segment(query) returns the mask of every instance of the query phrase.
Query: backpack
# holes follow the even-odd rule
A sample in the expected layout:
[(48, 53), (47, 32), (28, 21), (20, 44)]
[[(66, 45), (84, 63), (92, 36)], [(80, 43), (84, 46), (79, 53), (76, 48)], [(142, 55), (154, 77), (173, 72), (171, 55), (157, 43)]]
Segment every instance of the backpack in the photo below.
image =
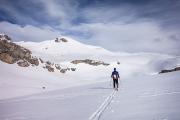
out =
[(113, 74), (113, 79), (118, 79), (118, 75), (117, 74)]

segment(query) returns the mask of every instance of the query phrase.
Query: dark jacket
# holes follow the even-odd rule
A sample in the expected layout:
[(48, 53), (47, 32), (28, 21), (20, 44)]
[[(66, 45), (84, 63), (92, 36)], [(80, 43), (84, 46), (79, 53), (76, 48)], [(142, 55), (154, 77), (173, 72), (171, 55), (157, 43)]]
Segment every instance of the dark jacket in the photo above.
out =
[[(113, 71), (111, 77), (114, 79), (118, 79), (119, 77), (119, 73), (117, 71)], [(112, 77), (115, 75), (117, 78)]]

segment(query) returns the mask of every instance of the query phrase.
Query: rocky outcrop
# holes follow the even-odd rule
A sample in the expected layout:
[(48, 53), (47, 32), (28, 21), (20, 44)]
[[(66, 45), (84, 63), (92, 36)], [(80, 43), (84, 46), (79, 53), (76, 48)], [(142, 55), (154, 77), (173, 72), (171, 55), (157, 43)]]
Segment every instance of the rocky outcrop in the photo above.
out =
[(48, 65), (47, 64), (45, 68), (50, 72), (54, 72), (54, 68)]
[(51, 63), (50, 61), (46, 61), (45, 63), (45, 67), (44, 65), (43, 68), (48, 70), (50, 72), (54, 72), (55, 70), (61, 73), (66, 73), (68, 71), (74, 71), (77, 69), (75, 68), (70, 68), (66, 67), (64, 68), (62, 67), (58, 64)]
[[(32, 57), (31, 53), (32, 55), (31, 51), (23, 47), (16, 44), (11, 41), (11, 38), (6, 35), (0, 35), (0, 60), (9, 64), (12, 64), (17, 62), (19, 63), (17, 64), (20, 66), (26, 67), (28, 66), (27, 63), (29, 62), (30, 64), (38, 66), (39, 64), (39, 62), (37, 58), (33, 57)], [(21, 60), (25, 61), (22, 63), (23, 62), (18, 62), (19, 61)]]
[(59, 71), (62, 73), (67, 73), (65, 72), (72, 70), (70, 71), (75, 71), (77, 69), (75, 68), (64, 68)]
[(117, 64), (120, 65), (120, 63), (121, 62), (117, 61)]
[(54, 69), (52, 64), (50, 63), (52, 62), (47, 61), (44, 67), (42, 67), (46, 69), (50, 72), (54, 72)]
[(67, 69), (61, 69), (60, 72), (62, 73), (66, 73)]
[(40, 58), (39, 59), (41, 63), (43, 63), (45, 62)]
[(165, 73), (177, 71), (180, 71), (180, 67), (176, 67), (176, 68), (165, 70), (160, 70), (162, 71), (158, 73)]
[(17, 64), (22, 67), (28, 67), (30, 65), (27, 61), (23, 60), (22, 61), (18, 61)]
[(0, 40), (4, 40), (11, 41), (11, 38), (8, 36), (4, 34), (0, 34)]
[(33, 65), (34, 65), (38, 66), (39, 64), (38, 58), (34, 58), (32, 57), (31, 59), (27, 59), (27, 61)]
[[(47, 69), (50, 72), (54, 72), (55, 70), (60, 72), (61, 73), (66, 73), (66, 71), (74, 71), (77, 69), (75, 68), (69, 68), (67, 67), (63, 68), (58, 64), (51, 63), (50, 61), (44, 62), (41, 58), (37, 58), (32, 56), (32, 52), (29, 50), (21, 46), (16, 44), (11, 41), (11, 38), (6, 35), (1, 35), (0, 33), (0, 60), (9, 64), (12, 64), (17, 63), (18, 66), (23, 67), (27, 67), (31, 65), (34, 66), (39, 66), (39, 64), (43, 65), (43, 68)], [(63, 38), (59, 39), (61, 43), (62, 42), (67, 42), (67, 40)]]
[(59, 39), (63, 42), (68, 42), (68, 40), (64, 38)]
[(107, 66), (111, 64), (105, 63), (102, 61), (98, 61), (87, 59), (83, 60), (75, 60), (70, 63), (76, 64), (83, 63), (95, 66), (102, 65)]
[(60, 42), (68, 42), (68, 40), (64, 38), (57, 38), (56, 37), (55, 42), (59, 43)]
[(76, 71), (76, 68), (71, 68), (71, 71)]
[(61, 68), (59, 64), (55, 64), (55, 66), (57, 70), (61, 70)]
[(6, 53), (0, 53), (0, 60), (7, 63), (12, 64), (16, 62), (16, 60), (10, 55)]

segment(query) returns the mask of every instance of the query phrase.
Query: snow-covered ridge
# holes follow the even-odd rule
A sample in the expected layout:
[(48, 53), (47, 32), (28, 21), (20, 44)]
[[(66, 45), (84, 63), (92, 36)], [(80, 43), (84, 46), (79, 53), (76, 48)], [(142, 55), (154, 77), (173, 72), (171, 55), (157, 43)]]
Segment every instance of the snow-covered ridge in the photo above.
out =
[[(137, 53), (133, 54), (127, 53), (112, 53), (100, 47), (83, 44), (69, 38), (63, 37), (52, 40), (40, 42), (16, 42), (16, 44), (12, 43), (12, 41), (0, 40), (0, 58), (4, 58), (4, 56), (11, 58), (14, 55), (18, 55), (22, 53), (20, 61), (26, 60), (23, 53), (27, 53), (26, 49), (29, 51), (26, 57), (31, 58), (31, 55), (36, 56), (38, 62), (39, 60), (39, 65), (30, 65), (27, 67), (20, 67), (12, 61), (12, 64), (0, 61), (0, 108), (2, 109), (0, 112), (0, 119), (4, 120), (9, 119), (18, 119), (42, 120), (46, 119), (81, 120), (89, 119), (92, 120), (96, 119), (111, 120), (127, 119), (128, 120), (134, 119), (141, 120), (151, 119), (152, 120), (179, 120), (179, 115), (180, 83), (179, 79), (180, 75), (180, 71), (175, 71), (180, 69), (180, 57), (176, 56), (148, 53)], [(119, 91), (112, 91), (112, 86), (111, 73), (114, 67), (116, 67), (120, 74)], [(166, 74), (158, 74), (163, 69), (170, 69), (167, 71), (174, 71)], [(41, 94), (36, 93), (45, 92)], [(41, 113), (48, 113), (47, 115)], [(19, 48), (18, 50), (13, 48)], [(61, 74), (65, 72), (67, 74)]]
[(69, 70), (75, 71), (75, 68), (67, 68), (69, 67), (64, 68), (60, 65), (49, 61), (44, 61), (43, 59), (33, 56), (31, 50), (25, 48), (20, 45), (16, 45), (18, 44), (12, 42), (9, 36), (5, 35), (1, 35), (0, 38), (2, 38), (2, 40), (0, 42), (0, 60), (6, 63), (11, 64), (16, 64), (16, 62), (18, 66), (23, 67), (35, 66), (42, 67), (50, 72), (58, 71), (62, 73), (64, 73), (68, 70), (71, 71)]
[(74, 39), (67, 37), (63, 37), (65, 36), (58, 38), (59, 39), (64, 39), (68, 41), (66, 42), (56, 42), (55, 43), (56, 39), (43, 41), (41, 42), (28, 42), (20, 41), (22, 42), (17, 42), (17, 44), (21, 45), (27, 48), (32, 50), (35, 54), (40, 55), (42, 53), (47, 54), (60, 55), (58, 56), (69, 55), (93, 55), (97, 54), (101, 55), (106, 54), (111, 54), (113, 53), (100, 47), (89, 45), (84, 44), (74, 40)]
[[(25, 42), (23, 41), (14, 43), (31, 51), (32, 55), (37, 58), (40, 64), (36, 66), (22, 67), (17, 66), (17, 64), (7, 64), (0, 61), (0, 67), (3, 69), (0, 69), (1, 76), (0, 77), (0, 86), (6, 86), (4, 87), (0, 87), (0, 91), (6, 90), (7, 94), (0, 92), (0, 96), (3, 98), (9, 98), (34, 93), (41, 92), (44, 87), (43, 91), (69, 87), (79, 85), (106, 81), (110, 79), (110, 74), (115, 66), (120, 73), (121, 79), (127, 79), (133, 78), (139, 75), (148, 75), (157, 74), (163, 69), (168, 67), (171, 68), (180, 64), (180, 59), (176, 56), (158, 54), (150, 53), (133, 53), (135, 54), (121, 52), (119, 53), (114, 53), (97, 46), (87, 45), (79, 42), (71, 38), (63, 36), (52, 40), (48, 40), (40, 42)], [(74, 61), (79, 64), (73, 64), (72, 61)], [(15, 93), (10, 91), (20, 91)], [(66, 73), (67, 74), (61, 74)]]

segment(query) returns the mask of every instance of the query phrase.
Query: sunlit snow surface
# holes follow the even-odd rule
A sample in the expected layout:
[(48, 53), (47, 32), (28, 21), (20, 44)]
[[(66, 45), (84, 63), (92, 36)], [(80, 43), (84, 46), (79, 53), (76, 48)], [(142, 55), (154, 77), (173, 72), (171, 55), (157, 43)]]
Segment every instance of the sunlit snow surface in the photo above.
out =
[[(25, 68), (20, 67), (15, 64), (12, 65), (4, 63), (0, 61), (0, 120), (86, 120), (91, 119), (94, 114), (97, 115), (94, 119), (110, 120), (180, 120), (179, 110), (180, 112), (180, 72), (176, 72), (163, 74), (157, 74), (163, 69), (173, 68), (180, 65), (180, 58), (177, 56), (166, 55), (151, 53), (139, 53), (135, 54), (125, 53), (112, 53), (100, 47), (85, 45), (67, 37), (68, 41), (67, 43), (57, 43), (52, 40), (39, 43), (28, 42), (21, 42), (17, 43), (31, 50), (34, 56), (41, 57), (42, 59), (57, 63), (65, 67), (74, 67), (78, 69), (74, 72), (70, 71), (65, 74), (63, 74), (57, 71), (51, 73), (42, 68), (42, 64), (33, 68), (32, 66)], [(75, 65), (69, 62), (77, 59), (89, 59), (100, 60), (111, 64), (108, 66), (92, 66), (85, 64), (81, 64)], [(110, 76), (114, 67), (116, 67), (120, 74), (121, 79), (119, 91), (115, 91), (115, 94), (111, 97), (113, 91), (112, 86), (112, 82)], [(116, 64), (120, 61), (120, 65)]]

